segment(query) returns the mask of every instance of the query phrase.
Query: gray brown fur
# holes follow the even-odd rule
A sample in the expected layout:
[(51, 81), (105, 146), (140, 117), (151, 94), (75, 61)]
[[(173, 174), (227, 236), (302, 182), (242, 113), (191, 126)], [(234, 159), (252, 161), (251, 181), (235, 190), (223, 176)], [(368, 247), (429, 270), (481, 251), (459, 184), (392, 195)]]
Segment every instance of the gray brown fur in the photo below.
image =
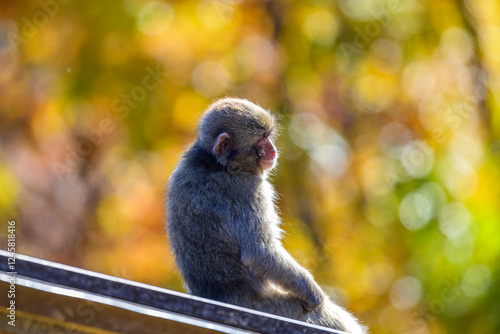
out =
[[(210, 106), (200, 122), (197, 139), (184, 153), (178, 165), (170, 178), (167, 196), (167, 225), (169, 238), (174, 255), (188, 292), (194, 295), (354, 333), (363, 333), (364, 330), (350, 314), (330, 301), (316, 283), (310, 273), (296, 262), (281, 244), (280, 220), (274, 206), (275, 194), (274, 189), (266, 179), (267, 173), (259, 171), (255, 150), (252, 146), (255, 137), (273, 132), (276, 122), (270, 113), (246, 100), (227, 98), (216, 102)], [(225, 131), (231, 135), (231, 149), (227, 155), (221, 156), (215, 154), (213, 148), (218, 136)]]

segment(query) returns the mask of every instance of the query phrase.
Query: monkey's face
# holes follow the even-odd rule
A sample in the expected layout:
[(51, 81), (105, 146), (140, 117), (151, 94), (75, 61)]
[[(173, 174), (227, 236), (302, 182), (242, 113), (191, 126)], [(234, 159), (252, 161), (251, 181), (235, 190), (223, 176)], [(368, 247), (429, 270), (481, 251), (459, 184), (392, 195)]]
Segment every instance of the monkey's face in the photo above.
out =
[(276, 129), (276, 122), (274, 118), (269, 112), (246, 100), (227, 98), (216, 102), (210, 106), (201, 121), (199, 128), (199, 142), (206, 150), (210, 150), (215, 156), (218, 162), (233, 174), (251, 173), (261, 175), (267, 170), (275, 166), (277, 158), (277, 152), (271, 138)]
[(276, 163), (277, 158), (277, 154), (276, 149), (269, 135), (264, 135), (256, 141), (255, 145), (257, 152), (257, 157), (259, 166), (262, 170), (266, 170), (274, 167)]
[(276, 163), (278, 154), (270, 136), (270, 132), (258, 135), (241, 129), (238, 133), (230, 134), (226, 132), (219, 135), (215, 145), (213, 151), (217, 158), (219, 163), (227, 167), (232, 174), (238, 174), (242, 172), (247, 172), (258, 175), (262, 175), (265, 171), (274, 167)]

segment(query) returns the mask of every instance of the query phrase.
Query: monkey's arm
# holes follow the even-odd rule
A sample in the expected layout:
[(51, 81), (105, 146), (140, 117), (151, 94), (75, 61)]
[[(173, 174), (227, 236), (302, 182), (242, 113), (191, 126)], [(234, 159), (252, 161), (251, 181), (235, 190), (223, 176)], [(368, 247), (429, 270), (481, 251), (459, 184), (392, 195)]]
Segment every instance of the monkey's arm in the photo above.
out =
[(284, 249), (279, 240), (272, 238), (266, 240), (263, 238), (249, 238), (248, 235), (259, 235), (255, 233), (246, 234), (245, 240), (241, 245), (241, 260), (254, 274), (260, 277), (264, 280), (269, 280), (303, 301), (303, 306), (306, 311), (312, 311), (321, 305), (325, 299), (324, 293), (307, 270), (298, 264), (288, 252)]

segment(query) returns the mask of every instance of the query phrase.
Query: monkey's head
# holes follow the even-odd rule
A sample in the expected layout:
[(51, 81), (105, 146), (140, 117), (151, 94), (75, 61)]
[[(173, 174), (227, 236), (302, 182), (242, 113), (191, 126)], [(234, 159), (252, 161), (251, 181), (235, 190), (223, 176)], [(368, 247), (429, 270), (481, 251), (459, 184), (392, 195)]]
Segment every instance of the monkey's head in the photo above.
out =
[(198, 140), (202, 147), (216, 157), (217, 161), (233, 174), (250, 173), (262, 175), (264, 171), (274, 167), (277, 159), (277, 152), (271, 138), (276, 127), (276, 122), (272, 115), (267, 111), (245, 99), (226, 98), (217, 101), (210, 106), (201, 119), (198, 131)]

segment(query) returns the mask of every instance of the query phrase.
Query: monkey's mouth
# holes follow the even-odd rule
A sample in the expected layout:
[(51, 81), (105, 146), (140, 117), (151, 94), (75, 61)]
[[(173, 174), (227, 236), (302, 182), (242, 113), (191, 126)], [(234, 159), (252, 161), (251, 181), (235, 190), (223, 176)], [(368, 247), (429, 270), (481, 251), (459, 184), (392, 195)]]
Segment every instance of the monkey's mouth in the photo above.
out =
[(269, 169), (273, 167), (276, 161), (275, 157), (270, 159), (261, 159), (260, 164), (263, 169)]

